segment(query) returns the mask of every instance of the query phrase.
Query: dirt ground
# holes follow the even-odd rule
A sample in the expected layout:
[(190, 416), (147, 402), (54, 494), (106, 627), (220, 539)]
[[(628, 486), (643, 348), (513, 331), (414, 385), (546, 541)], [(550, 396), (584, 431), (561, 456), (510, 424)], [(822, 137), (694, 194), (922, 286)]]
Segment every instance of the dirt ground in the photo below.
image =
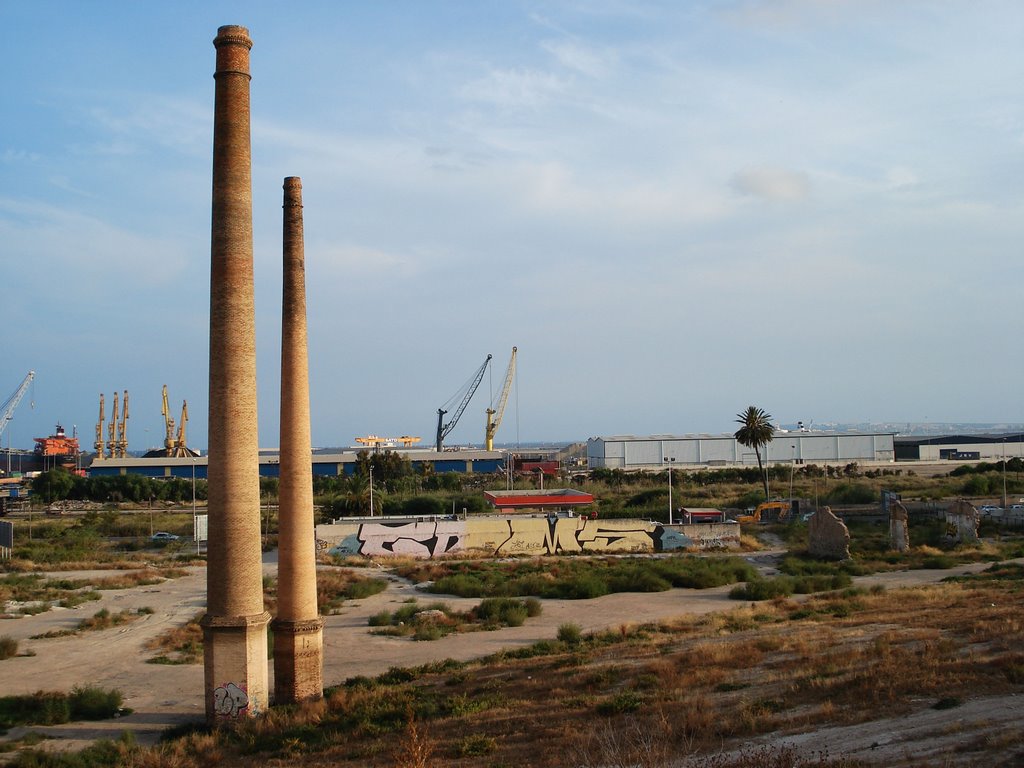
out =
[[(20, 619), (0, 621), (0, 633), (18, 640), (22, 655), (0, 662), (0, 695), (26, 694), (39, 690), (70, 690), (74, 685), (89, 684), (121, 690), (131, 714), (112, 721), (13, 729), (3, 738), (16, 740), (28, 730), (44, 732), (66, 748), (79, 748), (97, 738), (114, 737), (129, 729), (141, 743), (153, 743), (167, 727), (204, 719), (202, 664), (168, 666), (145, 663), (154, 654), (143, 647), (151, 639), (199, 614), (205, 607), (205, 567), (194, 567), (186, 576), (155, 585), (104, 592), (102, 600)], [(729, 587), (700, 590), (675, 589), (662, 593), (615, 594), (588, 601), (545, 600), (543, 613), (522, 626), (497, 631), (454, 634), (430, 643), (369, 634), (368, 617), (415, 597), (424, 602), (442, 601), (462, 610), (476, 604), (478, 600), (424, 594), (390, 574), (386, 591), (365, 599), (347, 603), (339, 615), (325, 617), (325, 685), (336, 685), (355, 675), (376, 675), (394, 666), (414, 666), (441, 659), (471, 660), (503, 649), (555, 638), (559, 625), (572, 621), (589, 631), (731, 609), (737, 604), (728, 598)], [(978, 697), (951, 714), (923, 708), (921, 714), (892, 723), (881, 722), (787, 737), (781, 741), (814, 751), (827, 749), (874, 760), (883, 759), (890, 748), (894, 757), (932, 748), (941, 734), (957, 734), (950, 721), (974, 718), (991, 729), (1020, 728), (1024, 697)], [(153, 610), (120, 627), (53, 639), (29, 639), (51, 630), (70, 629), (103, 607), (113, 612), (146, 608)], [(862, 585), (883, 584), (889, 589), (934, 582), (954, 574), (983, 570), (989, 564), (976, 564), (943, 571), (915, 571), (881, 574), (856, 580)], [(765, 573), (771, 573), (774, 553), (753, 553), (748, 558)], [(277, 572), (272, 554), (263, 564), (268, 575)], [(62, 577), (81, 577), (89, 574), (61, 572)]]

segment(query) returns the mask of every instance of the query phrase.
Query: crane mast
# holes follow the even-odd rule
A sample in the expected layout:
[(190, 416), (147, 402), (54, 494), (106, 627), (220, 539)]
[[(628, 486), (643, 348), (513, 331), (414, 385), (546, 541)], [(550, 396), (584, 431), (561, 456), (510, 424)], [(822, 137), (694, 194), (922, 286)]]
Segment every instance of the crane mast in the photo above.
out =
[[(450, 421), (443, 423), (443, 416), (449, 412), (442, 407), (437, 410), (438, 416), (436, 436), (436, 452), (443, 452), (443, 440), (457, 424), (469, 402), (477, 390), (492, 356), (488, 354), (484, 362), (476, 372), (467, 387), (460, 403)], [(458, 396), (457, 392), (449, 402), (453, 401)]]
[(1, 437), (8, 424), (13, 418), (14, 411), (20, 403), (34, 378), (35, 372), (30, 370), (21, 383), (13, 395), (4, 403), (0, 407), (4, 409), (0, 422), (0, 435)]
[(497, 408), (486, 408), (485, 447), (488, 451), (493, 451), (493, 439), (496, 432), (501, 423), (507, 402), (515, 371), (517, 348), (513, 347), (504, 382), (498, 401)]
[(115, 390), (113, 398), (112, 418), (108, 425), (108, 441), (107, 446), (111, 458), (116, 457), (117, 453), (117, 437), (116, 432), (119, 415), (119, 393)]
[(167, 385), (163, 385), (162, 394), (162, 412), (165, 422), (165, 436), (164, 443), (165, 455), (169, 457), (174, 455), (175, 437), (174, 428), (175, 424), (173, 419), (170, 414), (167, 389)]
[(97, 452), (97, 459), (102, 460), (106, 457), (105, 444), (103, 437), (103, 432), (105, 421), (104, 396), (101, 392), (99, 396), (99, 418), (96, 427), (96, 439), (94, 445)]
[(175, 443), (175, 456), (180, 457), (190, 456), (191, 454), (186, 444), (186, 426), (188, 419), (187, 401), (183, 401), (181, 416), (178, 427), (177, 436)]
[(127, 390), (124, 390), (122, 401), (122, 418), (119, 423), (117, 439), (117, 457), (122, 458), (127, 457), (127, 421), (129, 417), (129, 395)]

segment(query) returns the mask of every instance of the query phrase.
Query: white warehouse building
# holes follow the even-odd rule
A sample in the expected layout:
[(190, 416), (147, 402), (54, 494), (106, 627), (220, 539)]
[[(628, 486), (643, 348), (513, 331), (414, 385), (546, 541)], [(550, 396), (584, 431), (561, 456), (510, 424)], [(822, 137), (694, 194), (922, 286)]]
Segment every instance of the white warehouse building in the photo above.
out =
[[(717, 435), (654, 435), (645, 437), (627, 436), (594, 437), (588, 440), (587, 451), (588, 469), (604, 468), (629, 470), (662, 469), (668, 466), (706, 466), (757, 465), (757, 458), (753, 449), (740, 444), (732, 434)], [(895, 461), (894, 433), (804, 432), (777, 432), (773, 440), (762, 449), (762, 459), (766, 464), (785, 463), (886, 463)]]

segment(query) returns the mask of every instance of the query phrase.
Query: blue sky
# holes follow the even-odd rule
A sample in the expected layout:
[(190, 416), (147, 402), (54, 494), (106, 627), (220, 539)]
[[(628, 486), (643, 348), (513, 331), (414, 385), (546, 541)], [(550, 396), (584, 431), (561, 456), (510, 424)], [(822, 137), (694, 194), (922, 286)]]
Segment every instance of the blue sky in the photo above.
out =
[(295, 174), (304, 184), (313, 445), (349, 445), (360, 434), (433, 436), (437, 410), (491, 353), (495, 365), (447, 442), (481, 442), (487, 401), (498, 392), (512, 346), (518, 346), (518, 377), (497, 442), (580, 439), (596, 435), (733, 431), (736, 412), (758, 404), (781, 421), (1024, 422), (1020, 245), (1024, 242), (1024, 5), (1017, 2), (899, 2), (796, 0), (716, 2), (293, 2), (31, 2), (0, 1), (0, 317), (3, 331), (0, 399), (33, 368), (37, 384), (8, 429), (12, 445), (25, 447), (59, 421), (91, 443), (101, 393), (130, 390), (130, 449), (153, 447), (161, 441), (160, 386), (168, 384), (173, 410), (188, 399), (190, 443), (206, 446), (210, 202), (214, 48), (217, 26), (236, 23), (250, 28), (256, 293), (261, 446), (278, 445), (282, 179)]

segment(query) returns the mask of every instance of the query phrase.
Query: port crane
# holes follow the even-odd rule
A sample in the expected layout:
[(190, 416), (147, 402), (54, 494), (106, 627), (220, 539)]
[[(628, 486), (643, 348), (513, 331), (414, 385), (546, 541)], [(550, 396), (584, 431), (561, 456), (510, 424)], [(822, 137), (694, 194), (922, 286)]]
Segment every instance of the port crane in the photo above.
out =
[(110, 457), (113, 458), (117, 456), (117, 436), (116, 432), (119, 418), (119, 393), (115, 390), (113, 398), (112, 418), (108, 425), (108, 440), (107, 445)]
[(175, 422), (171, 414), (168, 400), (167, 385), (165, 384), (162, 389), (162, 412), (165, 422), (165, 436), (164, 443), (165, 455), (169, 457), (174, 455), (175, 441)]
[(0, 435), (1, 437), (9, 422), (13, 419), (13, 415), (15, 410), (23, 398), (30, 385), (34, 379), (35, 373), (30, 370), (21, 383), (13, 395), (6, 401), (0, 405), (3, 410), (2, 417), (0, 417)]
[(97, 459), (102, 460), (106, 457), (105, 444), (103, 437), (103, 432), (105, 421), (104, 394), (99, 394), (99, 418), (96, 427), (96, 439), (94, 445), (97, 452)]
[(461, 396), (461, 400), (452, 417), (446, 424), (443, 420), (448, 411), (443, 407), (437, 410), (438, 417), (436, 436), (436, 452), (443, 452), (443, 440), (457, 424), (467, 406), (480, 384), (488, 366), (493, 356), (488, 354), (484, 362), (465, 385), (444, 404), (449, 405)]
[(122, 417), (117, 430), (117, 451), (116, 456), (119, 458), (127, 458), (127, 423), (129, 416), (129, 394), (127, 390), (124, 390), (122, 400)]
[(189, 418), (188, 416), (187, 401), (183, 401), (181, 416), (178, 425), (177, 435), (174, 447), (174, 457), (188, 457), (193, 455), (193, 452), (187, 448), (186, 439), (186, 425)]
[(366, 436), (356, 437), (355, 440), (358, 444), (369, 446), (377, 450), (381, 447), (387, 447), (399, 444), (408, 447), (421, 441), (421, 437), (405, 435), (398, 437), (383, 437), (371, 434)]
[(485, 445), (487, 451), (493, 451), (493, 439), (496, 432), (501, 423), (515, 372), (517, 349), (514, 345), (505, 377), (503, 387), (497, 399), (497, 407), (489, 407), (486, 411)]

